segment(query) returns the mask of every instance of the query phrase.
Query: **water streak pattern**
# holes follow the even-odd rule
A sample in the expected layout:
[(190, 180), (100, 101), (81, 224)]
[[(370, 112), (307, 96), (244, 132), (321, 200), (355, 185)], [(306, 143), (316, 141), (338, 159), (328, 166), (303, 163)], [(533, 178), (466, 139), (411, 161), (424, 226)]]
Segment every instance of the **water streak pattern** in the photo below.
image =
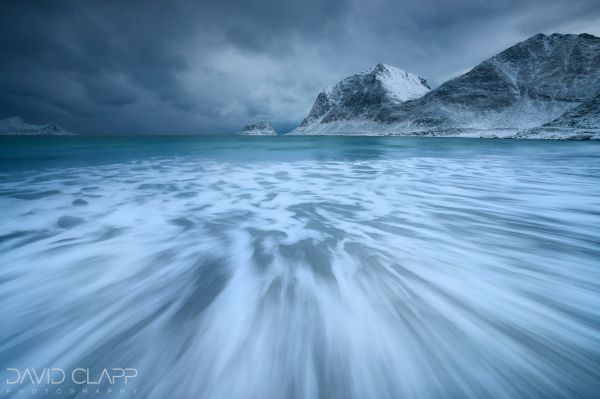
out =
[[(224, 142), (206, 141), (198, 153), (151, 147), (159, 154), (68, 166), (51, 159), (42, 166), (9, 168), (16, 160), (0, 164), (0, 361), (3, 367), (136, 367), (138, 393), (131, 397), (164, 398), (456, 398), (595, 397), (600, 389), (600, 145), (576, 143), (476, 143), (468, 140), (301, 138), (260, 138), (260, 144), (240, 138)], [(109, 141), (93, 144), (108, 153), (116, 146)], [(238, 155), (246, 145), (250, 155)]]

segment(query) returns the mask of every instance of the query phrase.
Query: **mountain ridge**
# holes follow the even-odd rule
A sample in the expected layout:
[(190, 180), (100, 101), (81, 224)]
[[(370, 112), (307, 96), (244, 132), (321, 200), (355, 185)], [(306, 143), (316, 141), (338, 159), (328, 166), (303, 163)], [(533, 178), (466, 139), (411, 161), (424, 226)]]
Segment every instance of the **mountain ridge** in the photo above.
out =
[(403, 135), (410, 134), (478, 136), (503, 137), (515, 136), (518, 132), (546, 124), (600, 94), (600, 39), (590, 34), (537, 34), (504, 50), (480, 63), (464, 74), (448, 81), (433, 90), (428, 90), (418, 97), (399, 102), (383, 102), (363, 96), (367, 101), (347, 107), (343, 102), (332, 118), (329, 97), (326, 92), (321, 92), (307, 117), (291, 134), (367, 134), (371, 135), (392, 134)]

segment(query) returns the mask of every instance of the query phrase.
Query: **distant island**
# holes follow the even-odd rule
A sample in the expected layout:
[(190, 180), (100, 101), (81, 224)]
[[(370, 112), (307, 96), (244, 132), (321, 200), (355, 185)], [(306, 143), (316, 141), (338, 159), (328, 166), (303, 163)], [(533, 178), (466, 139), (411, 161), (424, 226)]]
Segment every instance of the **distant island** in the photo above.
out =
[(431, 91), (425, 79), (389, 65), (380, 64), (362, 73), (348, 77), (320, 93), (307, 117), (288, 135), (402, 135), (560, 139), (600, 139), (600, 38), (587, 34), (538, 34), (484, 61), (466, 73), (443, 84)]
[(247, 124), (241, 131), (235, 134), (241, 135), (262, 136), (276, 136), (277, 134), (273, 128), (268, 122), (264, 121), (259, 121), (253, 123)]
[(0, 120), (0, 135), (13, 135), (26, 136), (41, 135), (45, 136), (56, 135), (75, 135), (75, 133), (66, 130), (54, 122), (42, 125), (35, 125), (24, 122), (18, 115), (7, 119)]

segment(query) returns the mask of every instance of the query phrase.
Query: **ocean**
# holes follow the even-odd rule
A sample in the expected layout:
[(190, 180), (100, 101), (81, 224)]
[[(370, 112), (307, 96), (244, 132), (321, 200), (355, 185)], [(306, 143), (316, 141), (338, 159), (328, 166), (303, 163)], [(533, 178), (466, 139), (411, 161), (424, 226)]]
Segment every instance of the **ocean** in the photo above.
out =
[(77, 137), (0, 137), (0, 397), (224, 398), (593, 398), (600, 392), (600, 143), (514, 140), (400, 137), (191, 137), (185, 136)]

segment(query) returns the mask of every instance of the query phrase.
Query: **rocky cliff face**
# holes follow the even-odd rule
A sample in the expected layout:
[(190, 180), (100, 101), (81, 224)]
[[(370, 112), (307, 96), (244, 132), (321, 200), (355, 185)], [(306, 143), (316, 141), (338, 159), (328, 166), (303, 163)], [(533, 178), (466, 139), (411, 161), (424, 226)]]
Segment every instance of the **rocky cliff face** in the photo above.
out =
[(67, 131), (54, 122), (44, 125), (33, 125), (25, 122), (19, 117), (17, 116), (6, 119), (0, 121), (0, 135), (73, 135), (74, 133)]
[[(405, 80), (408, 96), (391, 96), (378, 76), (392, 67), (380, 65), (365, 73), (349, 77), (319, 95), (309, 115), (292, 134), (416, 134), (458, 136), (513, 136), (522, 131), (546, 124), (600, 95), (600, 38), (590, 35), (555, 34), (549, 35), (539, 34), (513, 46), (478, 65), (468, 72), (443, 84), (430, 92), (423, 81), (409, 74)], [(595, 123), (593, 118), (588, 121), (588, 125)]]
[(237, 135), (269, 135), (273, 136), (278, 134), (276, 132), (268, 122), (264, 121), (260, 121), (246, 125)]
[(343, 131), (351, 127), (357, 128), (362, 126), (367, 128), (373, 124), (384, 120), (394, 108), (405, 101), (421, 97), (430, 90), (425, 79), (389, 65), (379, 64), (364, 72), (346, 78), (334, 85), (329, 87), (319, 94), (309, 114), (293, 133), (300, 134), (319, 132), (331, 132), (335, 130)]

